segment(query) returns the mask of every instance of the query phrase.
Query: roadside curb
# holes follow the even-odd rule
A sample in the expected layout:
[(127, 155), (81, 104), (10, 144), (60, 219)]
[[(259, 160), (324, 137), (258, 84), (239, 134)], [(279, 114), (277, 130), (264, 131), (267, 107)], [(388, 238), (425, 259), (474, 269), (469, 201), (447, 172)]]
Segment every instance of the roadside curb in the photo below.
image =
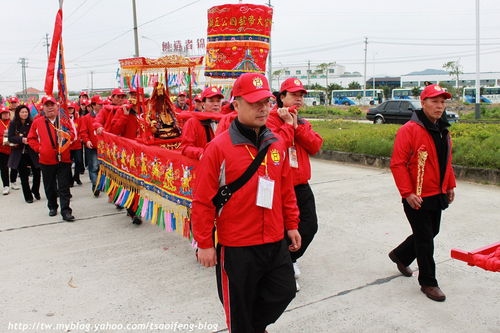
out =
[[(381, 168), (390, 168), (390, 157), (376, 156), (372, 155), (348, 152), (325, 150), (321, 150), (313, 157), (315, 158), (362, 165), (371, 166)], [(487, 169), (466, 167), (457, 165), (453, 165), (455, 175), (457, 179), (470, 181), (478, 183), (485, 183), (497, 185), (500, 185), (500, 170), (496, 169)]]

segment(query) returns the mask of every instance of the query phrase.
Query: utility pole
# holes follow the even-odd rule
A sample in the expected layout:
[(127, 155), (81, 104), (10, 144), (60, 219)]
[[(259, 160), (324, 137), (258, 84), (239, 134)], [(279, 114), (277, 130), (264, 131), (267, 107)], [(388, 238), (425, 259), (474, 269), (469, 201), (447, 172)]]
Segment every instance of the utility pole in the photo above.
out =
[(89, 93), (93, 94), (93, 79), (94, 71), (90, 71), (91, 79), (91, 92)]
[(363, 89), (363, 97), (367, 96), (366, 95), (366, 81), (367, 63), (367, 49), (368, 39), (369, 38), (365, 37), (365, 41), (364, 42), (365, 46), (364, 51), (364, 72)]
[(308, 60), (308, 65), (307, 74), (308, 86), (310, 86), (310, 75), (311, 71), (310, 66), (310, 60)]
[(476, 57), (476, 76), (475, 89), (476, 93), (475, 104), (475, 118), (478, 119), (480, 118), (480, 104), (481, 100), (480, 91), (480, 21), (479, 12), (480, 8), (479, 4), (479, 0), (476, 0)]
[(20, 65), (21, 63), (22, 71), (22, 83), (23, 99), (26, 100), (27, 98), (27, 90), (26, 75), (27, 59), (25, 58), (20, 58), (18, 62)]
[[(268, 78), (270, 89), (272, 90), (272, 61), (271, 42), (271, 36), (269, 39), (269, 44), (268, 63)], [(272, 0), (268, 0), (268, 6), (272, 8), (271, 1)], [(241, 1), (240, 2), (241, 4)], [(271, 26), (272, 28), (272, 25)]]
[(47, 60), (49, 57), (49, 50), (50, 46), (49, 39), (49, 35), (50, 34), (46, 33), (45, 38), (45, 43), (46, 44), (42, 45), (46, 47), (47, 56)]
[(136, 8), (136, 4), (135, 0), (132, 0), (133, 10), (134, 35), (135, 45), (135, 57), (139, 57), (139, 49), (138, 34), (137, 21)]

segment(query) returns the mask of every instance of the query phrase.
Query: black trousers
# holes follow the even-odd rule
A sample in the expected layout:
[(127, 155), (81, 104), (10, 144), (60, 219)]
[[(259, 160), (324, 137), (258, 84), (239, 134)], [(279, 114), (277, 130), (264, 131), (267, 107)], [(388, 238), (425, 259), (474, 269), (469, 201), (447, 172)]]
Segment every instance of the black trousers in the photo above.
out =
[[(41, 178), (41, 172), (39, 168), (35, 168), (31, 159), (28, 154), (22, 154), (17, 170), (18, 171), (21, 182), (24, 198), (26, 200), (33, 200), (33, 195), (39, 195), (40, 182)], [(29, 184), (29, 175), (30, 171), (29, 166), (33, 174), (33, 181), (31, 190)]]
[(10, 172), (10, 183), (15, 183), (17, 181), (18, 171), (17, 169), (11, 169)]
[(292, 262), (296, 262), (305, 252), (312, 241), (318, 229), (318, 223), (317, 219), (314, 194), (309, 184), (303, 184), (295, 186), (295, 193), (300, 214), (299, 217), (300, 220), (298, 230), (301, 236), (301, 248), (295, 252), (290, 252)]
[(403, 202), (404, 210), (412, 229), (413, 233), (394, 250), (395, 255), (404, 265), (409, 266), (416, 258), (418, 263), (419, 271), (418, 281), (421, 286), (438, 286), (435, 274), (435, 264), (433, 256), (434, 250), (434, 244), (433, 239), (439, 232), (442, 209), (423, 209), (415, 210), (404, 200)]
[(61, 208), (61, 215), (69, 214), (73, 213), (70, 207), (70, 193), (69, 184), (71, 180), (71, 163), (62, 163), (62, 162), (55, 165), (47, 165), (41, 164), (41, 168), (45, 193), (48, 201), (47, 205), (49, 209), (58, 209), (57, 198), (59, 195), (59, 199)]
[(9, 156), (8, 154), (0, 153), (0, 173), (3, 185), (3, 187), (9, 187), (10, 184), (9, 179), (9, 173), (8, 162)]
[(74, 174), (71, 178), (75, 181), (80, 179), (80, 174), (84, 172), (85, 168), (83, 162), (83, 149), (76, 149), (74, 150), (70, 150), (70, 153), (71, 159), (74, 163)]
[(263, 332), (268, 325), (275, 322), (279, 318), (296, 294), (296, 289), (293, 269), (286, 241), (284, 239), (277, 242), (260, 245), (240, 247), (231, 247), (218, 245), (217, 250), (218, 263), (216, 267), (216, 273), (219, 297), (224, 307), (228, 327), (230, 332), (237, 333), (247, 333)]

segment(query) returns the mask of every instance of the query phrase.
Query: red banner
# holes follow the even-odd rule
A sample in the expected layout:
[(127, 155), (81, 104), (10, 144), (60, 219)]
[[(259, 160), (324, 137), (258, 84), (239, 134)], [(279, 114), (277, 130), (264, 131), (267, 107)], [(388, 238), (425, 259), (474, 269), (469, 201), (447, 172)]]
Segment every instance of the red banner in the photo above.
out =
[(264, 73), (266, 68), (266, 62), (269, 49), (269, 45), (272, 22), (272, 8), (263, 5), (243, 4), (228, 4), (220, 6), (216, 6), (209, 9), (208, 14), (207, 48), (205, 76), (224, 78), (234, 78), (248, 72)]
[(56, 15), (56, 17), (52, 41), (47, 68), (46, 74), (44, 92), (45, 90), (46, 95), (52, 96), (53, 92), (54, 75), (55, 65), (59, 43), (62, 33), (62, 9), (59, 9)]

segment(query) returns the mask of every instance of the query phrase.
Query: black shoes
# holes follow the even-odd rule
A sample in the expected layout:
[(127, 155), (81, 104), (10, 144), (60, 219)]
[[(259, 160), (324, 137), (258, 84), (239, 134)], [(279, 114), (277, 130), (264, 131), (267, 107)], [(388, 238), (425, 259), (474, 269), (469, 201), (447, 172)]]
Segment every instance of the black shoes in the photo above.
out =
[(402, 274), (407, 277), (411, 277), (413, 275), (413, 271), (407, 266), (404, 265), (396, 256), (393, 250), (389, 254), (389, 258), (395, 263), (396, 263), (398, 269), (401, 273)]
[(38, 193), (33, 193), (33, 195), (36, 200), (40, 200), (41, 198), (40, 194)]
[(96, 189), (96, 190), (93, 191), (94, 198), (95, 196), (96, 198), (99, 197), (100, 193), (100, 191)]
[(80, 179), (76, 179), (74, 180), (78, 185), (82, 185), (82, 183)]
[(34, 202), (33, 199), (28, 199), (24, 201), (27, 201), (25, 202), (30, 204)]
[(136, 216), (135, 215), (132, 219), (132, 223), (136, 225), (141, 225), (142, 223), (142, 221), (140, 217)]
[(49, 216), (50, 216), (52, 217), (57, 215), (57, 209), (50, 209), (49, 212)]
[(76, 219), (75, 218), (71, 213), (67, 213), (62, 215), (63, 219), (64, 220), (68, 222), (72, 222)]

